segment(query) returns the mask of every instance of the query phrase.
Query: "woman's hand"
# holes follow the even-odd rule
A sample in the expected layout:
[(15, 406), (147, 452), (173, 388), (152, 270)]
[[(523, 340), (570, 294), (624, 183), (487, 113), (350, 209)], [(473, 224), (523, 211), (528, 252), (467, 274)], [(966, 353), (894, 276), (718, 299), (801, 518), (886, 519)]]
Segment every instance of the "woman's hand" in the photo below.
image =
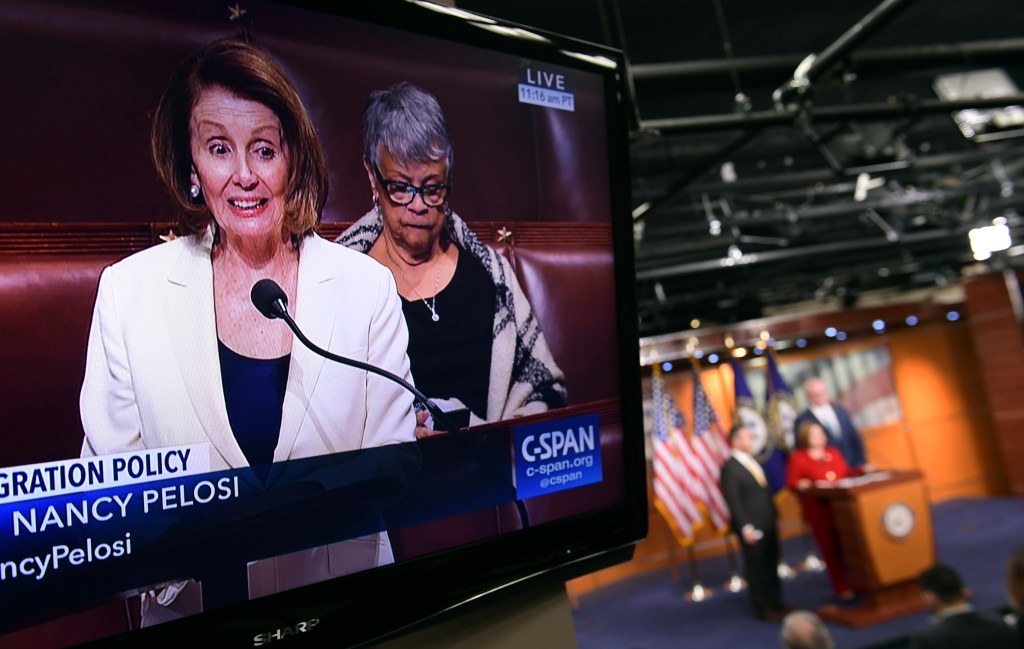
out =
[(441, 431), (436, 431), (426, 426), (426, 423), (430, 413), (426, 410), (422, 410), (415, 413), (417, 423), (414, 434), (417, 439), (423, 438), (438, 434)]

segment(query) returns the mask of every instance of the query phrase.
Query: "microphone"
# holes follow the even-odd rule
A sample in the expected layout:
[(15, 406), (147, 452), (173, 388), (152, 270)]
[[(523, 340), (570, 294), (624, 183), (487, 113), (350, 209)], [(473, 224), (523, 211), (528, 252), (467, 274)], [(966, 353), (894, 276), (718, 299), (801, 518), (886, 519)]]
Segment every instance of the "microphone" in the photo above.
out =
[(251, 300), (258, 310), (268, 319), (287, 318), (287, 296), (281, 287), (271, 279), (263, 279), (256, 282), (251, 289)]
[(274, 280), (268, 278), (257, 281), (253, 286), (250, 295), (252, 303), (267, 319), (283, 319), (296, 336), (307, 348), (315, 353), (330, 360), (370, 372), (391, 380), (413, 394), (428, 410), (436, 422), (440, 423), (444, 429), (451, 433), (459, 432), (459, 428), (447, 415), (443, 410), (416, 388), (393, 373), (369, 364), (337, 355), (321, 348), (313, 343), (303, 334), (287, 311), (287, 296), (283, 290)]
[[(429, 411), (436, 422), (440, 423), (445, 430), (453, 434), (459, 433), (460, 429), (443, 410), (416, 388), (392, 373), (372, 365), (337, 355), (321, 348), (313, 343), (303, 334), (287, 311), (287, 296), (281, 287), (272, 279), (266, 278), (256, 282), (252, 287), (250, 297), (255, 307), (268, 319), (283, 319), (299, 340), (313, 352), (330, 360), (361, 369), (384, 377), (398, 384), (413, 394)], [(530, 527), (529, 514), (522, 499), (515, 499), (515, 503), (524, 529)]]

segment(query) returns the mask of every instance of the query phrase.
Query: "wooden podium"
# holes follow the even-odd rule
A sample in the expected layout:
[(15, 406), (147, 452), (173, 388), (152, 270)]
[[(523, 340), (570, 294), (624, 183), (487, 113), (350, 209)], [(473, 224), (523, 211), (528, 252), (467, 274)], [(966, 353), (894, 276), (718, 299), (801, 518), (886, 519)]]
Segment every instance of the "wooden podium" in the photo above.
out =
[(807, 494), (829, 501), (852, 586), (863, 598), (864, 604), (857, 606), (822, 605), (816, 612), (827, 621), (857, 628), (864, 627), (922, 611), (926, 607), (916, 580), (921, 573), (934, 565), (936, 556), (930, 509), (923, 479), (919, 471), (891, 471), (838, 481), (832, 486), (812, 487)]

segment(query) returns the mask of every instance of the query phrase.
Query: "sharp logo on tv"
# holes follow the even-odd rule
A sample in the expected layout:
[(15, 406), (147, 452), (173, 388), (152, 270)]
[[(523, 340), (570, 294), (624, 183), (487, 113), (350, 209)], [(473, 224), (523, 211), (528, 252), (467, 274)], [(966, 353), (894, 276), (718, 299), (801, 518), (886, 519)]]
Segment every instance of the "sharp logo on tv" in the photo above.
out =
[(534, 64), (530, 64), (520, 67), (518, 89), (520, 103), (524, 103), (573, 112), (575, 107), (573, 94), (567, 78), (564, 74), (545, 70)]
[(272, 642), (312, 631), (321, 621), (317, 618), (313, 618), (307, 621), (299, 622), (293, 625), (279, 628), (268, 632), (257, 634), (253, 639), (253, 646), (264, 646)]
[(516, 447), (515, 469), (517, 494), (521, 499), (552, 493), (601, 481), (602, 477), (599, 419), (596, 414), (576, 417), (518, 427), (514, 430)]

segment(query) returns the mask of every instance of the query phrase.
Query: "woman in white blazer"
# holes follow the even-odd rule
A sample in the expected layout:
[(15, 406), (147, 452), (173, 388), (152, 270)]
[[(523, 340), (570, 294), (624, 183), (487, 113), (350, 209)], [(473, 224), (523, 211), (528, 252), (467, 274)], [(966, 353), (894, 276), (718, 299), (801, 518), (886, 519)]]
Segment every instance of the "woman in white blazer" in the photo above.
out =
[[(208, 442), (211, 470), (251, 467), (264, 478), (271, 463), (415, 440), (415, 419), (411, 394), (382, 377), (326, 361), (297, 343), (283, 321), (265, 319), (250, 302), (250, 289), (257, 280), (271, 278), (283, 288), (297, 325), (313, 341), (335, 353), (378, 366), (412, 382), (406, 350), (408, 335), (392, 274), (368, 257), (327, 242), (313, 233), (329, 192), (326, 165), (313, 125), (292, 83), (266, 52), (240, 41), (218, 41), (194, 53), (176, 70), (153, 118), (152, 151), (157, 171), (181, 211), (179, 238), (136, 254), (106, 269), (100, 279), (90, 334), (80, 405), (84, 429), (83, 456)], [(249, 567), (250, 598), (393, 561), (385, 532), (257, 563)], [(145, 624), (180, 615), (197, 606), (187, 584), (154, 589), (144, 598)]]

